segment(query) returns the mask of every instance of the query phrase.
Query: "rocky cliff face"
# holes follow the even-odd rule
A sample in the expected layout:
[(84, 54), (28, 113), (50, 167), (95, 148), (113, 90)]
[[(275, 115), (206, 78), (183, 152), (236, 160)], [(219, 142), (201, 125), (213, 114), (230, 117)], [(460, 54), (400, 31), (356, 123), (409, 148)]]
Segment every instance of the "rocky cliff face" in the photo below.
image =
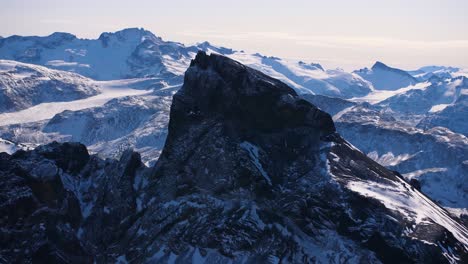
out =
[(171, 109), (169, 131), (165, 147), (155, 167), (147, 168), (142, 165), (138, 153), (126, 151), (120, 160), (102, 160), (95, 156), (90, 156), (82, 145), (73, 143), (47, 145), (30, 152), (21, 151), (11, 156), (2, 154), (0, 161), (2, 182), (0, 211), (7, 217), (1, 218), (1, 257), (7, 262), (45, 260), (52, 262), (97, 262), (164, 263), (176, 261), (183, 263), (263, 263), (267, 262), (282, 263), (410, 263), (414, 262), (429, 263), (460, 262), (467, 261), (467, 229), (454, 220), (443, 210), (421, 194), (399, 176), (369, 159), (337, 134), (331, 116), (296, 95), (292, 89), (280, 82), (223, 56), (199, 53), (186, 72), (184, 85), (175, 95)]

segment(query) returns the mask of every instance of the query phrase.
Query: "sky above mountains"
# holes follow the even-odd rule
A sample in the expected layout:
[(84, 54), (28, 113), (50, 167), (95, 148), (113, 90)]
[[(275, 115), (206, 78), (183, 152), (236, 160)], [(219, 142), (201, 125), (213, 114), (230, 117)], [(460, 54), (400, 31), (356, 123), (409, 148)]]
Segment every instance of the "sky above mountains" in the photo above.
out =
[(56, 31), (69, 32), (84, 38), (97, 38), (101, 32), (118, 30), (129, 27), (143, 27), (166, 39), (188, 44), (208, 40), (214, 44), (269, 55), (300, 59), (321, 63), (326, 67), (342, 67), (348, 70), (369, 66), (376, 60), (384, 61), (390, 65), (407, 69), (412, 69), (425, 65), (435, 64), (468, 67), (468, 17), (465, 13), (468, 8), (468, 0), (420, 0), (406, 1), (400, 0), (386, 1), (380, 0), (330, 1), (300, 0), (281, 1), (251, 0), (226, 1), (204, 0), (195, 1), (181, 0), (162, 1), (158, 0), (110, 1), (83, 0), (79, 1), (57, 0), (0, 0), (0, 35), (4, 37), (15, 34), (20, 35), (47, 35)]

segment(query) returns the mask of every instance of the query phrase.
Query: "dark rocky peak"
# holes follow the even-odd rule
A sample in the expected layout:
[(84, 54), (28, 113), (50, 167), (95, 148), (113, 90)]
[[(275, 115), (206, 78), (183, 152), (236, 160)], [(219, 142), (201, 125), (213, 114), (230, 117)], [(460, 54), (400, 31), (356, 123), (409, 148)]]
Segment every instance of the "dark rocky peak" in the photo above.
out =
[[(197, 229), (180, 236), (177, 226), (170, 232), (178, 245), (195, 246), (191, 241), (196, 237), (196, 247), (214, 247), (223, 255), (233, 259), (238, 254), (246, 254), (250, 260), (263, 261), (266, 256), (251, 251), (261, 252), (265, 241), (269, 241), (268, 251), (276, 256), (283, 251), (290, 263), (317, 258), (329, 262), (318, 253), (306, 250), (303, 246), (309, 242), (292, 241), (269, 226), (286, 225), (303, 237), (315, 237), (317, 248), (326, 248), (320, 241), (336, 240), (338, 238), (317, 238), (316, 234), (332, 230), (336, 236), (356, 241), (354, 255), (358, 255), (361, 262), (428, 262), (432, 257), (435, 262), (446, 262), (438, 248), (421, 241), (436, 241), (442, 237), (448, 237), (442, 242), (457, 248), (457, 254), (466, 255), (464, 250), (449, 232), (437, 224), (429, 224), (431, 232), (422, 232), (420, 228), (405, 235), (405, 227), (414, 224), (401, 214), (389, 210), (379, 201), (351, 191), (349, 186), (377, 187), (382, 186), (383, 192), (388, 188), (399, 190), (404, 197), (420, 196), (397, 175), (374, 162), (339, 136), (329, 115), (297, 96), (293, 90), (284, 84), (223, 56), (199, 52), (186, 72), (184, 86), (175, 94), (171, 110), (168, 137), (162, 154), (153, 171), (152, 182), (157, 188), (157, 201), (177, 206), (171, 207), (183, 216), (184, 221), (199, 223)], [(255, 208), (255, 214), (247, 217), (251, 224), (244, 224), (239, 215), (252, 214), (251, 207)], [(372, 223), (365, 232), (350, 230), (361, 230), (361, 223)], [(466, 240), (462, 227), (457, 236), (462, 241)], [(443, 210), (432, 204), (424, 204), (436, 211)], [(149, 213), (140, 221), (147, 222), (151, 218)], [(244, 235), (231, 233), (232, 230), (241, 230)], [(458, 223), (448, 218), (451, 224), (458, 228)], [(199, 224), (200, 217), (209, 220)], [(339, 246), (330, 250), (340, 252)], [(415, 247), (420, 249), (413, 251), (406, 249)], [(320, 217), (311, 212), (320, 212)]]
[(318, 151), (321, 139), (335, 132), (334, 123), (329, 115), (298, 96), (294, 90), (283, 83), (226, 57), (214, 54), (208, 55), (204, 52), (199, 52), (186, 72), (183, 86), (174, 96), (170, 115), (169, 132), (163, 152), (155, 168), (154, 174), (168, 192), (168, 198), (192, 192), (235, 192), (240, 188), (254, 188), (253, 195), (266, 195), (263, 190), (269, 186), (287, 182), (287, 173), (293, 171), (298, 174), (306, 174), (314, 170), (318, 160)]
[[(310, 126), (316, 128), (323, 136), (334, 132), (334, 124), (329, 115), (319, 110), (311, 104), (297, 96), (296, 92), (287, 85), (260, 72), (247, 67), (226, 57), (214, 54), (208, 55), (203, 52), (199, 52), (191, 64), (185, 75), (184, 84), (180, 91), (175, 96), (174, 111), (181, 107), (186, 111), (205, 116), (218, 116), (229, 122), (233, 122), (240, 127), (246, 127), (264, 131), (270, 131), (281, 128), (301, 126)], [(185, 102), (180, 105), (180, 101)]]
[(87, 163), (90, 157), (88, 152), (86, 148), (83, 144), (73, 142), (69, 142), (61, 144), (56, 142), (46, 145), (40, 146), (36, 149), (34, 153), (41, 155), (48, 159), (55, 161), (58, 166), (65, 171), (72, 173), (78, 173)]

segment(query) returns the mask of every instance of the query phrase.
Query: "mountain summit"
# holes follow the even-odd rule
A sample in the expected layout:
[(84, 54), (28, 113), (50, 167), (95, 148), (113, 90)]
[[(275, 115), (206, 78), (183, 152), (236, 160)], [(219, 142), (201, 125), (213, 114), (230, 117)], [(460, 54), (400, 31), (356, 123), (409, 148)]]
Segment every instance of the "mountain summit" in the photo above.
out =
[(366, 80), (372, 83), (375, 89), (380, 90), (394, 90), (416, 84), (418, 81), (411, 75), (407, 72), (399, 69), (390, 67), (383, 63), (377, 60), (370, 70), (366, 68), (354, 72), (359, 75)]

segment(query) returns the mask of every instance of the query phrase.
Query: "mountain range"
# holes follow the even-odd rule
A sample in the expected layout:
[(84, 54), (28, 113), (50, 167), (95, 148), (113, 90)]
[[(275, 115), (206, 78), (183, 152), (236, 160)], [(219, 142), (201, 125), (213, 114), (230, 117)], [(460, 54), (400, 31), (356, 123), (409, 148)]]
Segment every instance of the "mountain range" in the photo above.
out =
[[(81, 39), (67, 33), (55, 33), (46, 37), (11, 36), (0, 40), (0, 102), (9, 102), (0, 106), (0, 151), (11, 153), (2, 155), (2, 177), (16, 193), (24, 192), (25, 201), (13, 192), (2, 189), (4, 213), (12, 206), (26, 206), (17, 219), (25, 219), (19, 230), (27, 238), (33, 230), (44, 230), (29, 241), (32, 246), (16, 254), (10, 254), (23, 238), (6, 238), (1, 256), (10, 261), (48, 256), (58, 261), (63, 257), (73, 262), (93, 259), (99, 262), (151, 262), (186, 261), (201, 258), (206, 263), (232, 261), (347, 262), (388, 262), (396, 255), (401, 256), (400, 262), (464, 262), (467, 249), (468, 186), (465, 180), (468, 170), (467, 108), (468, 82), (463, 69), (431, 66), (412, 71), (399, 70), (378, 62), (371, 68), (349, 72), (327, 69), (318, 64), (247, 53), (202, 42), (192, 46), (166, 41), (143, 29), (127, 29), (113, 33), (103, 33), (97, 40)], [(61, 242), (50, 236), (51, 232), (67, 239)], [(8, 226), (5, 237), (10, 237), (13, 226)], [(48, 217), (57, 222), (41, 225)], [(47, 210), (43, 216), (33, 217), (41, 210)], [(87, 146), (74, 143), (50, 143), (78, 141)], [(332, 240), (324, 245), (325, 236)]]

